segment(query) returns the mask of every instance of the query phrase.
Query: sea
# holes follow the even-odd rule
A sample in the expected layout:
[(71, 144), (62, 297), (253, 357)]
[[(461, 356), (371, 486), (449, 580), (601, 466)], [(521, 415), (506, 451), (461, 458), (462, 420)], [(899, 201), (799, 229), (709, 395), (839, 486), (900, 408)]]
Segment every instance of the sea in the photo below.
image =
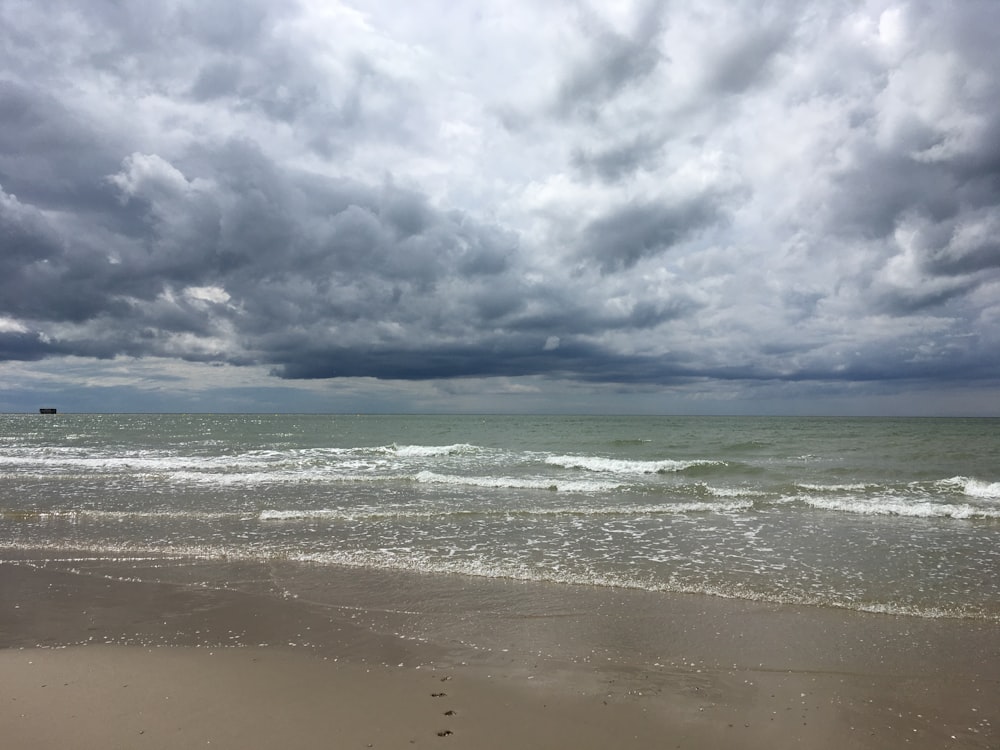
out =
[(392, 572), (687, 594), (928, 618), (956, 618), (1000, 622), (1000, 419), (460, 415), (0, 414), (0, 552), (40, 551), (50, 558), (139, 559), (146, 555), (182, 559), (296, 563), (308, 566), (314, 575), (355, 570)]

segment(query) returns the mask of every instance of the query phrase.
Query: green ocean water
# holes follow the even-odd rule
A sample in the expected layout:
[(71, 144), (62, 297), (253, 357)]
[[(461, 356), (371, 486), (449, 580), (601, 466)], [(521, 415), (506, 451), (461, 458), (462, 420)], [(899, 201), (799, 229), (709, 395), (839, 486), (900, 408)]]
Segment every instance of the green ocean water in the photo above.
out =
[(1000, 620), (1000, 420), (699, 417), (205, 415), (0, 415), (0, 547), (123, 556), (158, 554), (256, 560), (301, 560), (315, 567), (347, 566), (682, 592), (899, 614)]

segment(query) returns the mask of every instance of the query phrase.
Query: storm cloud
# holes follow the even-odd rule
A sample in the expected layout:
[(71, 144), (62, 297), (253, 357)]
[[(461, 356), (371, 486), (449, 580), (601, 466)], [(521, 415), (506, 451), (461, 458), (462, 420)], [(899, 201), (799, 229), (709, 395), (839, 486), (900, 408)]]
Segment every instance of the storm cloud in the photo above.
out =
[(578, 388), (703, 389), (713, 382), (732, 399), (752, 399), (761, 385), (909, 383), (925, 388), (994, 388), (1000, 377), (1000, 19), (995, 2), (638, 3), (621, 5), (485, 3), (472, 10), (427, 1), (402, 8), (384, 2), (163, 2), (150, 7), (106, 2), (29, 4), (0, 0), (0, 364), (161, 361), (259, 369), (276, 382), (365, 379), (419, 383), (463, 380), (570, 384)]

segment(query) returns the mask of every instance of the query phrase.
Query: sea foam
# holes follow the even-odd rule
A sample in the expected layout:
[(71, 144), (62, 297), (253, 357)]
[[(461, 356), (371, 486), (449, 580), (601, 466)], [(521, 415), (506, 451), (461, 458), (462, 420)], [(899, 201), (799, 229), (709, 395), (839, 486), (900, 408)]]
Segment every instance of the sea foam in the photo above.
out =
[(551, 478), (519, 478), (499, 476), (474, 476), (448, 475), (424, 470), (416, 474), (415, 478), (419, 483), (446, 484), (489, 488), (533, 489), (573, 492), (596, 492), (609, 491), (620, 488), (622, 485), (615, 483), (594, 481), (562, 480)]
[(994, 500), (1000, 499), (1000, 482), (989, 482), (973, 478), (958, 476), (943, 480), (939, 484), (951, 488), (959, 489), (964, 494), (968, 496), (981, 499)]
[(616, 459), (592, 456), (582, 456), (562, 455), (546, 457), (545, 463), (551, 465), (567, 468), (573, 468), (596, 472), (618, 474), (647, 474), (679, 472), (697, 466), (725, 465), (723, 461), (697, 460), (686, 461), (665, 459), (666, 460), (638, 460)]
[(917, 501), (900, 498), (821, 498), (806, 496), (801, 499), (809, 506), (820, 509), (867, 515), (894, 516), (920, 518), (949, 518), (960, 519), (983, 518), (1000, 518), (1000, 508), (990, 509), (964, 504), (953, 504), (923, 501)]
[(445, 445), (394, 445), (388, 446), (383, 449), (386, 453), (400, 457), (411, 458), (418, 458), (468, 454), (475, 453), (480, 450), (477, 446), (464, 443)]

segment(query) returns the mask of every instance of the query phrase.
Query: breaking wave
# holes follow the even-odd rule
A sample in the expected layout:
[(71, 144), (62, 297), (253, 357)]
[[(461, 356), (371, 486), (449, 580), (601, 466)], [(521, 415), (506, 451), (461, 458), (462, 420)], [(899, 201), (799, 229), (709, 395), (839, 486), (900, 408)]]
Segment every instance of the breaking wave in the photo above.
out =
[(726, 462), (710, 460), (692, 460), (688, 461), (676, 460), (638, 460), (616, 459), (591, 456), (581, 456), (564, 455), (546, 457), (545, 464), (573, 469), (580, 469), (593, 472), (617, 474), (660, 474), (681, 472), (694, 467), (705, 466), (725, 466)]

